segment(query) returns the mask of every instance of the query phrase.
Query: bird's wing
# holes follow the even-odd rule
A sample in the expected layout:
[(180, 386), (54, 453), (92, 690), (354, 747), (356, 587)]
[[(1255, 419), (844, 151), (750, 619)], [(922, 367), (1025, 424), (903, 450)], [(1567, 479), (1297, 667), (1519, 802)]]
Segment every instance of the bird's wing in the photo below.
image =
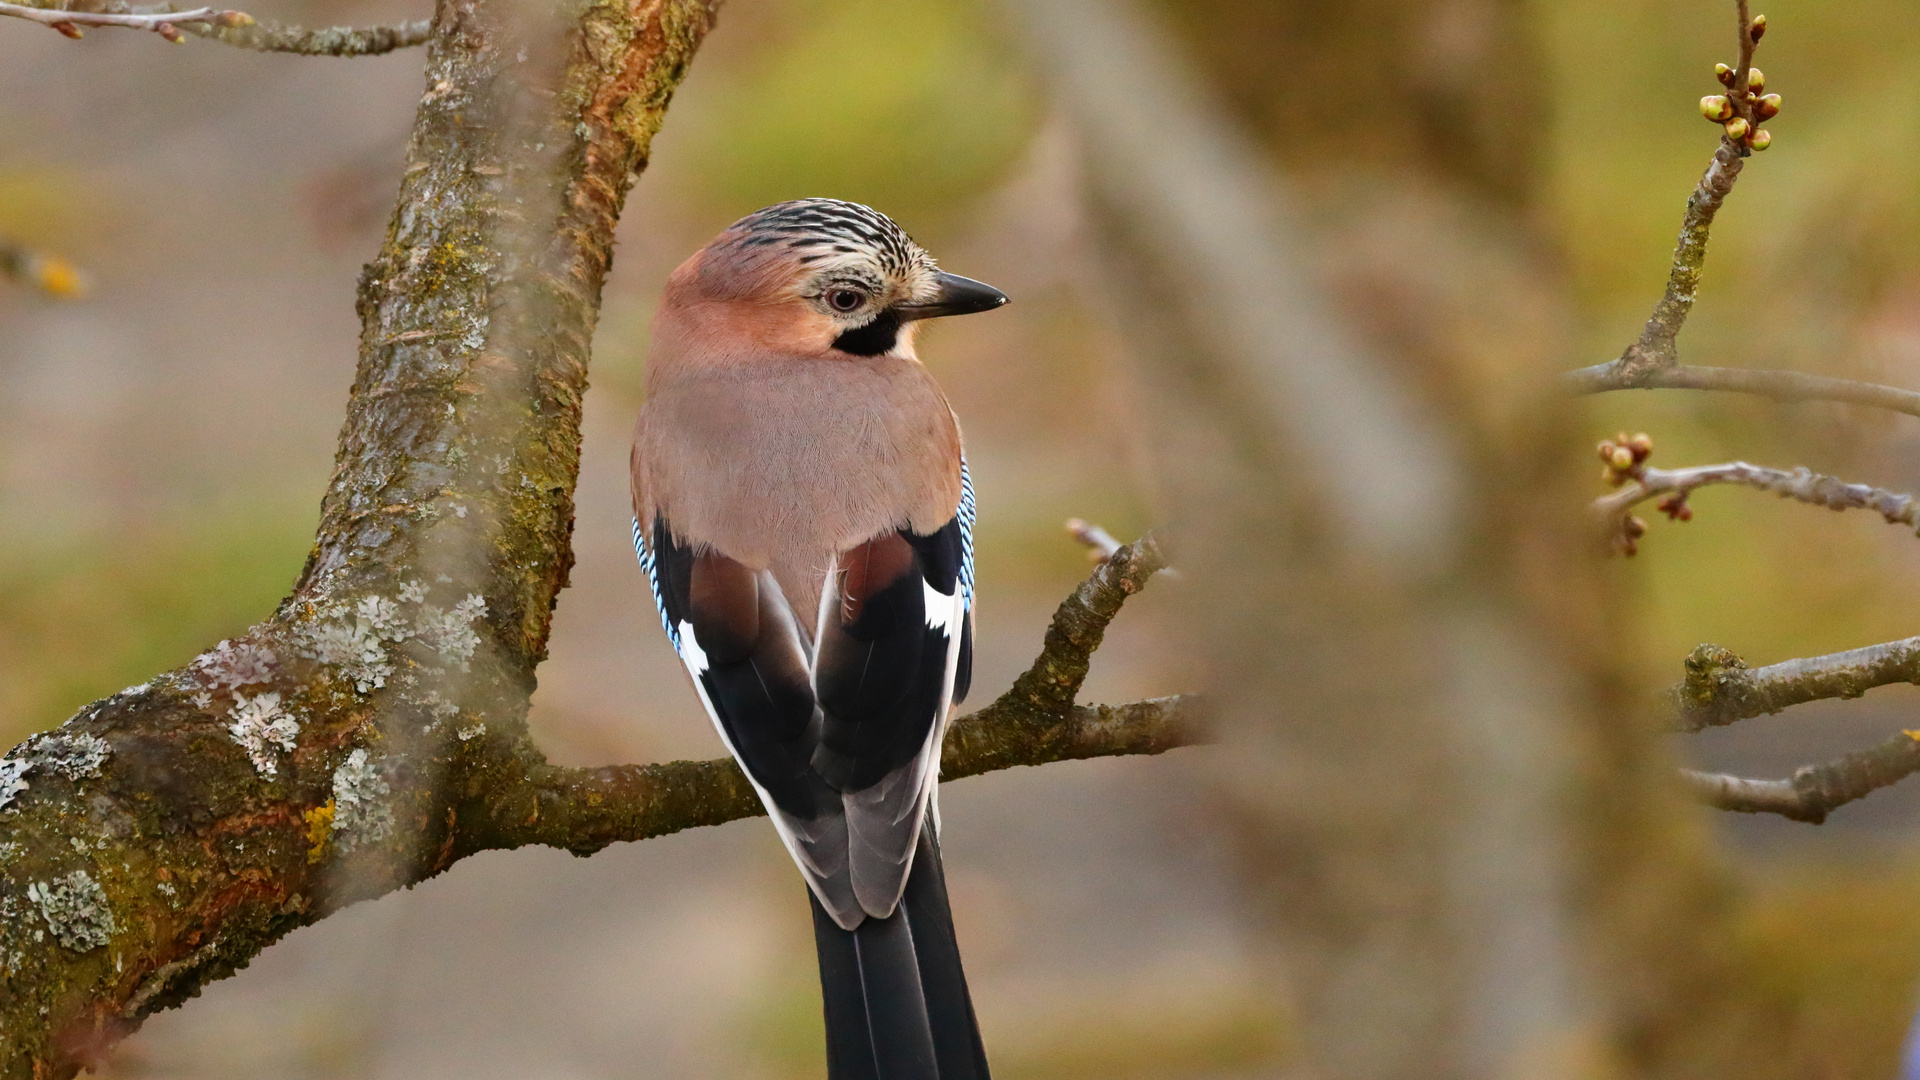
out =
[(816, 631), (813, 682), (822, 717), (819, 744), (810, 758), (815, 771), (829, 786), (843, 793), (848, 833), (848, 868), (853, 893), (867, 915), (890, 916), (903, 890), (919, 834), (935, 796), (941, 747), (950, 704), (964, 689), (960, 674), (971, 667), (972, 507), (969, 486), (954, 517), (929, 536), (902, 530), (882, 534), (841, 554), (823, 592)]
[(847, 823), (841, 793), (826, 785), (809, 764), (820, 737), (821, 717), (810, 681), (808, 649), (796, 619), (771, 572), (753, 570), (716, 551), (677, 540), (665, 518), (655, 518), (650, 539), (635, 520), (634, 543), (667, 632), (721, 738), (749, 778), (794, 859), (823, 905), (840, 920), (858, 922), (862, 912), (850, 884)]
[(964, 695), (971, 668), (973, 500), (963, 465), (963, 498), (954, 518), (930, 535), (892, 530), (840, 554), (823, 590), (816, 643), (811, 650), (774, 576), (675, 538), (668, 522), (657, 517), (648, 536), (636, 520), (633, 539), (667, 631), (724, 743), (748, 776), (810, 886), (837, 923), (850, 930), (867, 916), (890, 916), (904, 888), (923, 821), (934, 804), (942, 739), (950, 704)]

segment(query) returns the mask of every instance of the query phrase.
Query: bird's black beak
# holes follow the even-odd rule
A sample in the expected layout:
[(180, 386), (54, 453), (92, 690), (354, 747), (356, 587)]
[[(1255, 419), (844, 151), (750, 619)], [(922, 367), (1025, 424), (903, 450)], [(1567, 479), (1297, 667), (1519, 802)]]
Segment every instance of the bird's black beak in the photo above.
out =
[(1007, 303), (1009, 298), (997, 289), (978, 281), (943, 272), (936, 275), (939, 292), (927, 302), (895, 304), (891, 309), (900, 323), (937, 317), (975, 313), (995, 309)]

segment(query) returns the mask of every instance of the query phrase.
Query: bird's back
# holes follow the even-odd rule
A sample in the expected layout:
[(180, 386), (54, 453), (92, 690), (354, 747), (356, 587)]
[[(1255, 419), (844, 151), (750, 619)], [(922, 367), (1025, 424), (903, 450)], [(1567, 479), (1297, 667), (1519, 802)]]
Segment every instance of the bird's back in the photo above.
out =
[(836, 556), (875, 536), (903, 527), (929, 535), (952, 518), (960, 501), (960, 436), (953, 414), (932, 376), (915, 360), (892, 356), (825, 360), (815, 358), (763, 359), (749, 367), (706, 367), (652, 379), (636, 432), (633, 467), (635, 509), (642, 521), (664, 516), (681, 541), (710, 547), (753, 569), (771, 569), (804, 627), (811, 633), (825, 574)]

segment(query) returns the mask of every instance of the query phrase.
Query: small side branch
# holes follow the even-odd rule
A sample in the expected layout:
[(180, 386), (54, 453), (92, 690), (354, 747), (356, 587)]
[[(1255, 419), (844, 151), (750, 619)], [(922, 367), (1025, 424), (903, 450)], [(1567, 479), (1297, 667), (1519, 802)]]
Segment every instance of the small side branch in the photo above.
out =
[(265, 21), (234, 27), (196, 28), (192, 32), (237, 47), (256, 51), (316, 56), (350, 57), (373, 56), (424, 44), (431, 36), (431, 20), (417, 20), (391, 26), (308, 28)]
[(1700, 181), (1688, 199), (1665, 291), (1638, 338), (1616, 361), (1603, 367), (1611, 370), (1623, 385), (1638, 386), (1651, 373), (1678, 365), (1677, 338), (1694, 304), (1703, 273), (1710, 230), (1714, 218), (1735, 184), (1745, 162), (1740, 149), (1729, 138), (1723, 138)]
[(1817, 700), (1855, 698), (1880, 685), (1920, 682), (1920, 636), (1816, 657), (1798, 658), (1752, 670), (1735, 653), (1714, 644), (1697, 645), (1685, 662), (1686, 678), (1670, 692), (1677, 709), (1679, 731), (1691, 732), (1724, 725)]
[(177, 43), (183, 40), (182, 28), (203, 26), (215, 28), (246, 26), (254, 21), (245, 13), (206, 7), (183, 11), (166, 10), (150, 12), (136, 12), (117, 4), (124, 10), (106, 11), (72, 11), (0, 2), (0, 16), (19, 18), (50, 27), (71, 38), (81, 38), (83, 27), (116, 27), (154, 32)]
[(112, 27), (151, 31), (179, 44), (188, 33), (255, 51), (347, 57), (376, 55), (426, 43), (431, 34), (431, 22), (424, 19), (391, 26), (308, 28), (258, 21), (244, 12), (206, 7), (180, 11), (169, 6), (141, 9), (120, 0), (110, 0), (82, 12), (37, 4), (0, 3), (0, 15), (36, 22), (78, 39), (85, 28)]
[[(764, 808), (738, 765), (731, 758), (580, 769), (540, 764), (488, 791), (485, 801), (464, 808), (457, 816), (465, 825), (465, 844), (449, 849), (450, 859), (483, 850), (545, 845), (586, 856), (617, 842), (629, 842), (766, 814)], [(943, 749), (941, 777), (944, 782), (1010, 767), (1099, 757), (1158, 753), (1200, 743), (1201, 699), (1193, 694), (1116, 705), (1078, 706), (1044, 724), (1019, 724), (990, 707), (952, 722)]]
[(1651, 498), (1663, 497), (1659, 508), (1675, 518), (1683, 514), (1688, 494), (1699, 488), (1720, 483), (1744, 486), (1836, 511), (1864, 509), (1880, 514), (1888, 523), (1920, 527), (1920, 504), (1913, 496), (1864, 484), (1850, 483), (1800, 467), (1789, 471), (1737, 461), (1671, 470), (1636, 465), (1627, 475), (1631, 478), (1618, 492), (1599, 498), (1591, 505), (1595, 515), (1608, 529), (1616, 528), (1631, 508)]
[(1721, 810), (1777, 814), (1793, 820), (1818, 824), (1839, 807), (1895, 783), (1920, 769), (1920, 742), (1915, 733), (1903, 732), (1876, 746), (1823, 763), (1800, 767), (1790, 779), (1760, 780), (1681, 769), (1681, 781), (1698, 799)]
[(1895, 387), (1796, 372), (1713, 367), (1673, 366), (1634, 371), (1625, 368), (1620, 360), (1571, 371), (1565, 377), (1570, 390), (1578, 396), (1625, 389), (1681, 389), (1746, 393), (1785, 403), (1825, 401), (1873, 407), (1920, 417), (1920, 393)]

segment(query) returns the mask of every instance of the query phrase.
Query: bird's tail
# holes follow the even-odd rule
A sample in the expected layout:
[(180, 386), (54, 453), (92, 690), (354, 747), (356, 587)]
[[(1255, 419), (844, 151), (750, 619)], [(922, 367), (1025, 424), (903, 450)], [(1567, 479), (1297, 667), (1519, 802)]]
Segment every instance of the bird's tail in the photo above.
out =
[(950, 913), (937, 841), (931, 827), (923, 829), (903, 898), (892, 916), (882, 919), (869, 918), (853, 931), (841, 930), (815, 898), (812, 904), (825, 1011), (829, 1080), (989, 1080), (988, 1068), (961, 962)]

